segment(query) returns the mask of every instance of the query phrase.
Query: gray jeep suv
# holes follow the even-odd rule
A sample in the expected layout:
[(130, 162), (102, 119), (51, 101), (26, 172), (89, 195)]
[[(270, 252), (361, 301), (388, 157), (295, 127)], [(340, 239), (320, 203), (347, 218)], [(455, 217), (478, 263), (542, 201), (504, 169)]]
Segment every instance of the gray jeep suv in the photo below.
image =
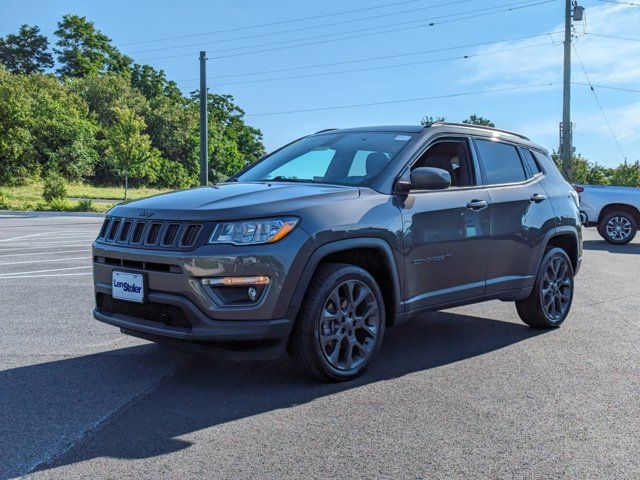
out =
[(392, 126), (326, 130), (297, 140), (243, 170), (223, 184), (170, 193), (118, 205), (109, 212), (94, 245), (95, 319), (120, 327), (123, 332), (155, 341), (171, 340), (277, 356), (285, 349), (304, 371), (323, 380), (346, 380), (358, 376), (369, 366), (381, 345), (385, 330), (421, 312), (494, 299), (515, 301), (519, 317), (535, 328), (557, 328), (568, 315), (582, 252), (580, 223), (576, 192), (562, 177), (544, 149), (520, 135), (495, 129), (462, 124), (436, 123), (429, 126)]

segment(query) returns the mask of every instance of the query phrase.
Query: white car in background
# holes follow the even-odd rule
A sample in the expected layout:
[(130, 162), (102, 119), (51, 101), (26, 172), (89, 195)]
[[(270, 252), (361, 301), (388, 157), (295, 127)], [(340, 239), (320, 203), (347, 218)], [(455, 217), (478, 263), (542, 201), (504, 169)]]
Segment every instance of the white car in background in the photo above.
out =
[(602, 186), (584, 185), (573, 185), (580, 198), (580, 214), (582, 223), (586, 226), (597, 226), (599, 234), (608, 242), (614, 244), (625, 244), (629, 242), (635, 237), (640, 221), (640, 188), (636, 187)]

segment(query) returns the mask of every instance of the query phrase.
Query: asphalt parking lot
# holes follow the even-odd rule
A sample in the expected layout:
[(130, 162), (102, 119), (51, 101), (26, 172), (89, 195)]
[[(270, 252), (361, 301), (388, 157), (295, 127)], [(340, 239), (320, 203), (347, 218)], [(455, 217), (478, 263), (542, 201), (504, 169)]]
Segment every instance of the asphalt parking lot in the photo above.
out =
[(26, 475), (38, 478), (329, 478), (640, 478), (640, 240), (622, 247), (607, 245), (592, 228), (585, 232), (585, 252), (571, 315), (560, 330), (542, 332), (521, 324), (511, 303), (492, 302), (430, 314), (389, 331), (376, 363), (364, 377), (352, 383), (325, 385), (306, 380), (285, 359), (268, 362), (231, 361), (212, 355), (174, 352), (166, 348), (121, 335), (117, 329), (92, 320), (91, 245), (102, 219), (96, 216), (0, 215), (0, 479)]

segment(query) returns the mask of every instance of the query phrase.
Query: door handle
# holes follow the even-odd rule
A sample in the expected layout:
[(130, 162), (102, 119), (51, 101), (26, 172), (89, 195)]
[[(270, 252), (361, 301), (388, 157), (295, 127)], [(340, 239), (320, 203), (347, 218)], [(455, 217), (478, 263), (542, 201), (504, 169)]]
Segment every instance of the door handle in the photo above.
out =
[(536, 193), (537, 194), (533, 194), (530, 198), (530, 201), (535, 203), (539, 203), (545, 200), (546, 200), (547, 197), (545, 195)]
[(473, 200), (468, 203), (467, 202), (467, 207), (475, 211), (479, 211), (485, 208), (487, 208), (488, 204), (485, 200)]

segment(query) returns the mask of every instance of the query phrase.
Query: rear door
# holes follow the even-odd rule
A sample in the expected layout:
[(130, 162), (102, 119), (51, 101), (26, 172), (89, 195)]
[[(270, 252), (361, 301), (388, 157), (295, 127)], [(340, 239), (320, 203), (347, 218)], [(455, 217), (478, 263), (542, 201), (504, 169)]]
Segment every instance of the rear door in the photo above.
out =
[[(478, 184), (475, 172), (468, 172), (470, 177), (463, 186), (453, 186), (446, 190), (412, 191), (400, 203), (403, 218), (405, 261), (405, 297), (410, 310), (481, 296), (484, 292), (487, 261), (489, 251), (491, 207), (489, 197), (484, 187)], [(445, 139), (444, 142), (461, 142), (469, 155), (469, 168), (474, 169), (475, 161), (472, 157), (470, 145), (467, 138)], [(415, 165), (420, 165), (421, 159), (436, 145), (432, 145), (418, 160)], [(452, 164), (463, 160), (452, 156)], [(454, 175), (455, 179), (466, 175)]]
[(492, 205), (491, 214), (491, 237), (486, 288), (487, 294), (523, 288), (532, 285), (535, 278), (538, 255), (543, 245), (545, 233), (555, 225), (553, 208), (542, 183), (544, 175), (528, 150), (520, 149), (517, 145), (492, 139), (476, 138), (474, 142), (480, 161), (483, 179)]

